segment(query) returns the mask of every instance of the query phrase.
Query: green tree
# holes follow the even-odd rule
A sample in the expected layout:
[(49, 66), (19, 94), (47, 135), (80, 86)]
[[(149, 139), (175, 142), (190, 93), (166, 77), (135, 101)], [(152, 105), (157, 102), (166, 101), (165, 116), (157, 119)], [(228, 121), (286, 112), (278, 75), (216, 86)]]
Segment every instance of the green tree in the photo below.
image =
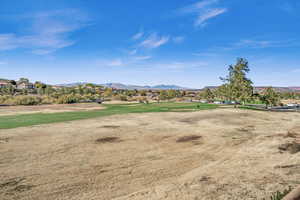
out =
[(208, 88), (206, 88), (201, 95), (202, 98), (209, 102), (212, 102), (214, 100), (215, 96), (212, 91)]
[(179, 97), (180, 96), (180, 92), (176, 90), (172, 90), (171, 88), (171, 90), (167, 90), (167, 97), (168, 99), (172, 99), (176, 97)]
[(20, 78), (19, 81), (21, 83), (26, 82), (24, 83), (29, 83), (29, 79), (27, 78)]
[(166, 91), (165, 90), (161, 90), (159, 93), (159, 97), (158, 95), (159, 100), (164, 100), (168, 99), (168, 95)]
[(273, 89), (272, 87), (269, 87), (264, 90), (262, 95), (260, 96), (260, 100), (266, 105), (266, 109), (269, 106), (274, 106), (279, 104), (280, 102), (280, 94)]
[(220, 99), (229, 101), (227, 100), (231, 100), (231, 95), (230, 91), (231, 92), (229, 88), (229, 85), (227, 84), (222, 84), (224, 85), (219, 86), (215, 92), (216, 97), (217, 97)]
[(237, 58), (237, 62), (234, 66), (232, 65), (229, 66), (228, 71), (229, 73), (227, 77), (223, 78), (221, 78), (225, 83), (227, 85), (223, 86), (227, 89), (226, 96), (228, 95), (229, 100), (233, 100), (235, 101), (244, 103), (251, 100), (253, 92), (252, 81), (246, 76), (249, 71), (250, 71), (247, 60), (242, 58)]
[(17, 84), (15, 80), (11, 80), (8, 82), (12, 85), (16, 86)]

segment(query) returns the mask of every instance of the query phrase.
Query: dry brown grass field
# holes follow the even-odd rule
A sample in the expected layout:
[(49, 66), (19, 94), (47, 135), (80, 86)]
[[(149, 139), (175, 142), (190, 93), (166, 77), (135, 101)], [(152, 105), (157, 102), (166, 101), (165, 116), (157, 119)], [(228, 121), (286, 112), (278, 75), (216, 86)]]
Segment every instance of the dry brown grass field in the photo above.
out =
[(224, 109), (206, 110), (196, 112), (150, 113), (119, 115), (76, 121), (0, 130), (0, 200), (18, 199), (35, 200), (110, 200), (158, 200), (162, 199), (195, 200), (258, 199), (269, 198), (272, 192), (285, 189), (289, 186), (296, 187), (300, 182), (300, 158), (297, 147), (292, 145), (300, 142), (300, 113), (277, 113), (228, 108)]

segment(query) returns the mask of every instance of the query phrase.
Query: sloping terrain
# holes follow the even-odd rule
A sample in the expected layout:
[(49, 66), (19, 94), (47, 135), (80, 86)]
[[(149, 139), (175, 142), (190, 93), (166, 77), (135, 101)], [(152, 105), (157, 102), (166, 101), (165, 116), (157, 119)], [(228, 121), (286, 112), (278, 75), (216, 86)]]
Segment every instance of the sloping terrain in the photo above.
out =
[(10, 199), (51, 200), (55, 199), (66, 200), (74, 199), (99, 200), (114, 199), (118, 200), (171, 199), (223, 199), (257, 199), (268, 198), (272, 192), (300, 184), (300, 157), (296, 146), (292, 148), (289, 144), (300, 144), (300, 113), (278, 113), (231, 109), (219, 109), (195, 112), (173, 113), (152, 113), (117, 115), (107, 117), (5, 130), (0, 130), (0, 199), (6, 200)]

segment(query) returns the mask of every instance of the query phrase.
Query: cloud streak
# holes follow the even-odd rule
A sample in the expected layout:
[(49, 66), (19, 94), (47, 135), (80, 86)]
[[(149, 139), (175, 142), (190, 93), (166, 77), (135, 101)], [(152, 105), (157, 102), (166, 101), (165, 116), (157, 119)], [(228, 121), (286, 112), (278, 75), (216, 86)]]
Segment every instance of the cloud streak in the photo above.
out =
[(144, 35), (144, 33), (145, 32), (141, 31), (137, 33), (132, 37), (133, 40), (137, 40), (143, 37)]
[(170, 37), (168, 36), (160, 36), (156, 33), (154, 33), (152, 34), (140, 43), (139, 46), (142, 47), (146, 48), (151, 49), (157, 48), (165, 44), (169, 41)]
[(0, 34), (0, 51), (16, 49), (20, 48), (23, 49), (30, 49), (32, 53), (39, 55), (43, 55), (55, 52), (56, 50), (70, 46), (76, 43), (74, 41), (69, 39), (69, 34), (86, 26), (87, 26), (88, 18), (78, 11), (70, 9), (72, 10), (43, 12), (25, 16), (21, 19), (31, 20), (30, 34), (22, 35), (18, 35), (14, 33)]
[(172, 39), (174, 43), (179, 44), (183, 42), (184, 42), (185, 38), (186, 37), (180, 36), (176, 36), (178, 37), (173, 37)]
[(133, 58), (134, 60), (139, 61), (148, 60), (152, 58), (151, 56), (137, 56)]
[(250, 48), (269, 48), (284, 47), (299, 46), (299, 43), (298, 43), (294, 41), (283, 41), (265, 40), (260, 40), (244, 39), (232, 44), (224, 48), (231, 49)]
[(180, 14), (188, 15), (186, 14), (196, 15), (196, 18), (194, 22), (195, 27), (204, 27), (210, 19), (215, 18), (220, 15), (223, 14), (229, 10), (226, 8), (215, 7), (214, 5), (218, 3), (220, 1), (218, 0), (204, 0), (188, 6), (187, 6), (178, 10)]
[(216, 9), (211, 9), (207, 10), (202, 14), (200, 14), (197, 18), (195, 22), (195, 26), (205, 26), (208, 20), (216, 17), (219, 15), (220, 15), (226, 12), (228, 10), (225, 8), (214, 8)]

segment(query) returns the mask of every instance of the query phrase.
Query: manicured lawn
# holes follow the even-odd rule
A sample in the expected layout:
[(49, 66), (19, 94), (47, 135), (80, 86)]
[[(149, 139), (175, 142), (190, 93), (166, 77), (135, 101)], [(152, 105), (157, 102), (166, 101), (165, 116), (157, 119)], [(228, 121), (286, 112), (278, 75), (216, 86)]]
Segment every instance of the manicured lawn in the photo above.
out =
[(105, 109), (89, 111), (64, 112), (60, 113), (46, 113), (24, 114), (8, 116), (4, 116), (0, 117), (0, 129), (7, 129), (21, 127), (36, 125), (41, 124), (53, 123), (69, 121), (87, 119), (92, 118), (112, 115), (117, 114), (138, 113), (153, 112), (185, 112), (201, 110), (208, 109), (213, 109), (218, 107), (217, 105), (196, 103), (162, 103), (140, 104), (119, 104), (103, 105), (107, 108)]

